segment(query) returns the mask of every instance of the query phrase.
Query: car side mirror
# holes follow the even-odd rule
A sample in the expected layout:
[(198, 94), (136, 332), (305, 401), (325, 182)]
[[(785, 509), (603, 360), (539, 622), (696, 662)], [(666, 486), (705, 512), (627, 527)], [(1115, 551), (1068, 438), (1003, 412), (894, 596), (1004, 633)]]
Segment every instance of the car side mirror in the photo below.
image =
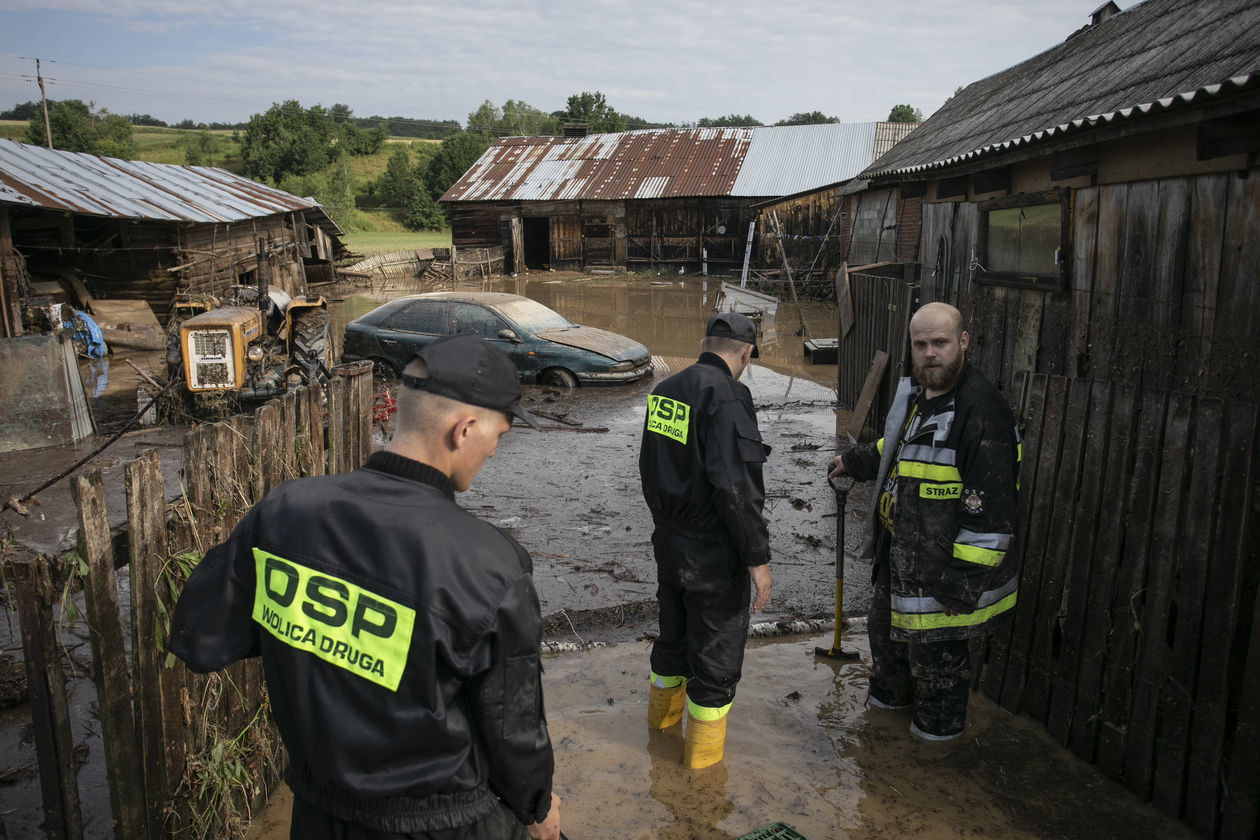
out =
[(522, 341), (516, 333), (511, 329), (505, 329), (500, 330), (498, 333), (499, 338), (508, 340), (514, 343), (522, 343)]

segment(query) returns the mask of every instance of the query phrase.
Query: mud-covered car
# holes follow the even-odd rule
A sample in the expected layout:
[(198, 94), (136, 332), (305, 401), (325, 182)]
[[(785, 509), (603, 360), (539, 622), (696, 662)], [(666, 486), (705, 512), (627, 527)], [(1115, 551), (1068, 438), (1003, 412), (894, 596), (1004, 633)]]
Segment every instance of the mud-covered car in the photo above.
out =
[(342, 361), (371, 360), (388, 373), (397, 375), (415, 352), (441, 337), (459, 334), (476, 334), (498, 345), (513, 360), (522, 382), (569, 387), (580, 385), (633, 383), (650, 375), (652, 370), (649, 351), (643, 344), (614, 332), (576, 324), (537, 301), (519, 295), (493, 292), (434, 292), (396, 298), (349, 323), (344, 330)]

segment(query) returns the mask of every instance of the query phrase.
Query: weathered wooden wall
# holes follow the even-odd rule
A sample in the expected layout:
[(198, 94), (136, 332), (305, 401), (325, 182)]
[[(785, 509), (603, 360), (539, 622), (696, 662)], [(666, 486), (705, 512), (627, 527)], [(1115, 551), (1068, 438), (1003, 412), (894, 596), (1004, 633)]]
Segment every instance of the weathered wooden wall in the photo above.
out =
[(1256, 405), (1125, 383), (1058, 377), (1020, 375), (1013, 390), (1026, 395), (1020, 413), (1025, 425), (1021, 479), (1021, 579), (1018, 603), (1012, 621), (994, 633), (974, 675), (981, 690), (1001, 706), (1041, 722), (1058, 742), (1208, 839), (1254, 837), (1260, 829), (1257, 807), (1260, 793), (1260, 595), (1260, 519), (1255, 490), (1260, 471), (1260, 427)]
[[(354, 469), (371, 453), (372, 367), (366, 363), (339, 367), (325, 394), (319, 386), (299, 389), (258, 409), (251, 419), (243, 416), (190, 432), (184, 440), (182, 495), (171, 502), (166, 498), (156, 449), (125, 465), (128, 523), (121, 541), (110, 533), (100, 472), (95, 468), (72, 478), (81, 523), (77, 565), (90, 634), (115, 837), (226, 836), (240, 827), (242, 816), (261, 806), (278, 781), (280, 741), (267, 714), (261, 662), (252, 659), (211, 675), (192, 674), (166, 653), (170, 616), (184, 577), (210, 546), (224, 539), (247, 509), (284, 479)], [(54, 617), (59, 589), (51, 583), (52, 558), (22, 557), (6, 567), (19, 604), (48, 837), (83, 837), (64, 678), (60, 671)], [(120, 610), (118, 568), (129, 567), (130, 610)]]
[[(973, 284), (969, 270), (980, 219), (974, 203), (924, 204), (921, 278), (924, 299), (956, 302), (963, 311), (974, 343), (967, 356), (997, 383), (1005, 383), (1017, 371), (1058, 374), (1260, 402), (1260, 382), (1251, 345), (1260, 328), (1260, 215), (1260, 179), (1253, 173), (1223, 173), (1102, 186), (1073, 191), (1071, 272), (1067, 288), (1053, 292)], [(937, 255), (943, 244), (948, 248), (947, 272), (937, 271)]]
[(178, 273), (181, 289), (195, 293), (221, 294), (227, 287), (237, 283), (255, 282), (251, 274), (256, 270), (260, 239), (266, 249), (270, 271), (270, 283), (291, 295), (299, 295), (304, 292), (303, 245), (307, 240), (304, 235), (300, 241), (291, 216), (278, 214), (233, 224), (192, 224), (184, 226), (180, 232), (180, 245), (183, 250), (181, 268)]

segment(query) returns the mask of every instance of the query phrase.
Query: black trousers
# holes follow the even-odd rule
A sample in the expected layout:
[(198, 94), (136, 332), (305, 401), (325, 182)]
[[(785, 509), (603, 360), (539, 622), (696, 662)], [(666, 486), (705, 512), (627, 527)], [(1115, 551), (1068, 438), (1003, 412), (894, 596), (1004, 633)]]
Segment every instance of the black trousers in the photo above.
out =
[(901, 642), (890, 639), (891, 617), (890, 569), (886, 558), (876, 562), (873, 577), (874, 584), (868, 624), (868, 636), (872, 656), (871, 695), (885, 704), (899, 706), (914, 703), (914, 722), (919, 729), (928, 734), (946, 737), (959, 733), (964, 729), (970, 682), (969, 641), (965, 639), (929, 642)]
[(732, 702), (742, 671), (750, 608), (751, 580), (734, 547), (658, 533), (652, 536), (658, 563), (659, 634), (653, 645), (650, 659), (652, 671), (664, 676), (683, 676), (688, 679), (687, 696), (696, 705), (713, 708), (724, 707)]
[(340, 820), (294, 796), (290, 834), (291, 840), (530, 840), (530, 835), (512, 812), (500, 801), (492, 812), (474, 824), (449, 829), (415, 833), (390, 833), (374, 831), (357, 824)]

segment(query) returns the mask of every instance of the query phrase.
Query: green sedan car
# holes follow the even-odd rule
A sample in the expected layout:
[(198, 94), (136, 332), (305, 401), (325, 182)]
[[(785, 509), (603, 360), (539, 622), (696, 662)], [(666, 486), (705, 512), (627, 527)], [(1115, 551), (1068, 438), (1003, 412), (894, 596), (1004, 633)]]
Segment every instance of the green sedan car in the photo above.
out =
[(613, 332), (575, 324), (539, 302), (519, 295), (493, 292), (434, 292), (396, 298), (347, 324), (344, 335), (342, 361), (370, 360), (395, 375), (419, 349), (442, 337), (459, 334), (476, 334), (498, 345), (513, 360), (522, 382), (574, 388), (579, 385), (632, 383), (647, 377), (653, 372), (649, 351), (643, 344)]

